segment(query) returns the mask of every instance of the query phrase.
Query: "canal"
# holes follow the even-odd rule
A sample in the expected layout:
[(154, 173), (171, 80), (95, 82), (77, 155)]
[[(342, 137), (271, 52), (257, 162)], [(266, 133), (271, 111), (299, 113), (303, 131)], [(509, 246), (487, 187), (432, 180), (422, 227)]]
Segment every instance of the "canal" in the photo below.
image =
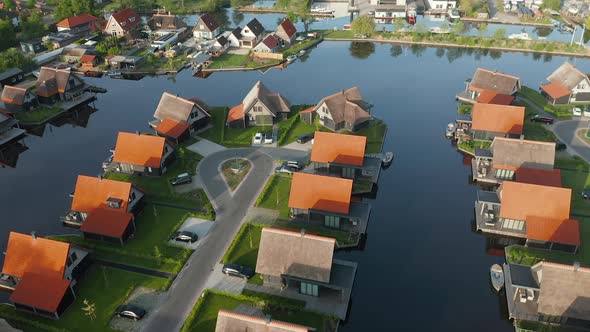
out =
[[(66, 125), (59, 127), (48, 125), (41, 137), (29, 136), (26, 140), (29, 150), (21, 154), (17, 168), (0, 169), (1, 203), (0, 246), (4, 252), (9, 230), (46, 235), (72, 231), (60, 227), (59, 217), (68, 209), (77, 174), (98, 175), (119, 131), (146, 131), (162, 92), (166, 91), (188, 97), (197, 96), (211, 105), (233, 105), (238, 103), (257, 80), (262, 80), (271, 89), (285, 95), (293, 103), (316, 103), (321, 97), (355, 85), (359, 87), (365, 99), (374, 105), (373, 115), (386, 121), (389, 127), (384, 149), (395, 153), (394, 165), (381, 174), (377, 196), (374, 200), (366, 245), (362, 251), (338, 252), (336, 257), (359, 262), (349, 319), (341, 331), (433, 331), (510, 331), (510, 326), (500, 305), (505, 301), (493, 293), (488, 281), (489, 266), (503, 258), (486, 253), (486, 238), (472, 231), (473, 207), (476, 188), (468, 183), (470, 168), (463, 164), (463, 158), (443, 135), (446, 124), (454, 120), (457, 105), (454, 97), (478, 66), (502, 71), (522, 77), (524, 84), (536, 88), (565, 58), (527, 55), (516, 53), (476, 53), (457, 49), (401, 48), (389, 45), (357, 44), (353, 47), (348, 42), (324, 42), (303, 61), (299, 60), (284, 70), (273, 69), (267, 72), (217, 73), (206, 79), (195, 79), (185, 70), (175, 77), (147, 77), (141, 80), (87, 79), (88, 83), (107, 88), (109, 93), (99, 95), (86, 128)], [(588, 61), (572, 60), (583, 70), (590, 70)]]

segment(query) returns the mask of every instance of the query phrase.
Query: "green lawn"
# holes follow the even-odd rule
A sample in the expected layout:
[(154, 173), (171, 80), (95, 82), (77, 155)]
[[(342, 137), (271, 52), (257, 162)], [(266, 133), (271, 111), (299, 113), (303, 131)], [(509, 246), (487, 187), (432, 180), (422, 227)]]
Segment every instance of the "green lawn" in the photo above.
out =
[(460, 114), (471, 114), (473, 106), (474, 105), (468, 104), (461, 104), (458, 106), (457, 113)]
[[(232, 191), (236, 189), (249, 172), (251, 168), (251, 163), (245, 160), (241, 159), (236, 160), (232, 159), (233, 160), (228, 160), (223, 163), (221, 169), (226, 182)], [(231, 169), (236, 168), (242, 169), (239, 173), (236, 173)]]
[(372, 187), (372, 183), (367, 181), (354, 181), (353, 184), (352, 192), (355, 193), (366, 193), (371, 191)]
[(313, 312), (303, 310), (300, 303), (295, 304), (292, 300), (264, 295), (260, 297), (260, 293), (248, 293), (251, 295), (238, 295), (210, 290), (206, 290), (193, 309), (187, 320), (182, 327), (181, 332), (214, 332), (218, 313), (220, 309), (233, 310), (242, 305), (256, 306), (262, 309), (264, 313), (275, 319), (295, 324), (303, 325), (315, 328), (319, 332), (326, 331), (325, 326), (334, 326), (335, 319), (328, 316)]
[[(533, 105), (525, 101), (521, 103), (514, 103), (517, 105), (525, 106), (525, 113), (524, 126), (523, 133), (526, 139), (530, 140), (539, 141), (553, 142), (557, 141), (557, 139), (553, 132), (547, 129), (547, 125), (540, 123), (532, 122), (528, 119), (534, 115), (539, 114), (539, 112), (534, 109)], [(539, 95), (544, 101), (546, 99)]]
[(542, 108), (547, 112), (560, 119), (568, 119), (572, 117), (572, 112), (571, 110), (572, 106), (554, 105), (548, 102), (548, 100), (535, 90), (525, 86), (523, 86), (521, 90), (518, 94), (526, 98), (537, 105)]
[(256, 265), (258, 251), (261, 235), (261, 231), (264, 226), (260, 224), (246, 223), (241, 226), (239, 231), (227, 250), (222, 259), (221, 263), (233, 263), (248, 266), (254, 269)]
[[(359, 234), (340, 230), (336, 229), (332, 229), (319, 226), (306, 225), (305, 228), (306, 232), (316, 234), (327, 237), (335, 238), (339, 245), (343, 245), (356, 244)], [(277, 227), (294, 229), (299, 231), (302, 227), (300, 225), (293, 223), (279, 221), (274, 224)]]
[(91, 254), (97, 258), (121, 263), (170, 272), (178, 272), (191, 254), (191, 250), (184, 248), (168, 245), (168, 240), (172, 234), (190, 214), (184, 210), (147, 204), (135, 221), (136, 225), (136, 234), (122, 246), (114, 244), (91, 240), (85, 240), (79, 236), (58, 236), (53, 239), (75, 243), (95, 251)]
[(218, 58), (214, 58), (213, 62), (206, 69), (219, 69), (229, 67), (243, 67), (250, 56), (248, 55), (242, 55), (225, 53)]
[[(309, 124), (303, 120), (297, 116), (291, 124), (286, 121), (284, 121), (279, 124), (279, 132), (283, 133), (286, 131), (284, 138), (280, 141), (280, 145), (284, 145), (289, 144), (296, 141), (299, 136), (305, 134), (311, 134), (315, 132), (319, 128), (314, 124)], [(290, 128), (286, 127), (290, 124)]]
[(290, 55), (295, 54), (296, 54), (301, 50), (306, 49), (321, 42), (323, 40), (321, 39), (308, 39), (301, 42), (296, 43), (291, 47), (287, 49), (282, 52), (284, 54), (285, 58)]
[(381, 150), (387, 129), (386, 125), (383, 121), (379, 120), (375, 120), (366, 128), (360, 130), (353, 135), (367, 136), (367, 142), (366, 153), (377, 153), (382, 152)]
[(225, 128), (224, 132), (224, 136), (223, 145), (227, 147), (238, 147), (251, 146), (252, 144), (253, 138), (256, 133), (261, 133), (272, 132), (272, 126), (253, 126), (245, 128)]
[(578, 131), (577, 129), (576, 135), (583, 141), (588, 144), (590, 144), (590, 131), (587, 129), (579, 129)]
[(458, 147), (469, 152), (473, 154), (476, 147), (477, 148), (486, 149), (490, 147), (491, 143), (492, 142), (482, 141), (475, 141), (469, 140), (471, 141), (465, 141), (458, 144)]
[[(135, 287), (141, 286), (159, 290), (165, 288), (167, 280), (162, 278), (152, 277), (125, 271), (101, 267), (94, 265), (89, 268), (86, 275), (80, 282), (80, 286), (77, 291), (74, 303), (68, 308), (63, 317), (58, 320), (47, 319), (17, 311), (13, 307), (6, 305), (0, 306), (0, 317), (5, 318), (10, 321), (18, 321), (20, 326), (30, 326), (33, 330), (37, 329), (42, 330), (79, 331), (83, 328), (86, 332), (113, 331), (108, 325), (116, 307), (122, 304)], [(96, 306), (96, 319), (92, 320), (82, 311), (84, 299)]]
[(585, 189), (590, 187), (590, 165), (581, 159), (579, 158), (572, 158), (570, 159), (558, 159), (556, 162), (556, 167), (564, 168), (566, 169), (561, 169), (562, 181), (563, 187), (572, 188), (572, 203), (571, 207), (572, 213), (590, 215), (590, 201), (584, 200), (581, 196), (581, 192)]
[(62, 112), (62, 109), (57, 107), (51, 107), (39, 106), (33, 110), (22, 112), (16, 113), (16, 119), (22, 123), (20, 124), (33, 123), (44, 122)]
[(289, 218), (289, 212), (288, 201), (289, 199), (292, 176), (284, 174), (274, 174), (268, 181), (256, 202), (256, 206), (270, 209), (279, 210), (279, 218)]
[(211, 123), (213, 127), (198, 136), (221, 145), (223, 141), (223, 133), (225, 128), (226, 120), (228, 109), (227, 107), (212, 107), (209, 112), (212, 118)]
[(354, 35), (352, 31), (350, 30), (346, 31), (342, 30), (337, 30), (339, 31), (334, 31), (328, 32), (325, 36), (325, 37), (330, 38), (342, 38), (344, 39), (353, 38)]

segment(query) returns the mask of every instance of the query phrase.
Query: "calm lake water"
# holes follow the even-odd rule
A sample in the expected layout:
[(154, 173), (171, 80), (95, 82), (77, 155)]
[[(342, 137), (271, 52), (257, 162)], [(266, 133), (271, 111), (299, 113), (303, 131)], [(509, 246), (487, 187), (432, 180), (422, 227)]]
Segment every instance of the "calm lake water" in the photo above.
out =
[[(104, 78), (86, 80), (91, 84), (107, 88), (109, 93), (99, 95), (95, 105), (98, 111), (92, 115), (86, 128), (48, 125), (42, 137), (30, 136), (25, 140), (30, 149), (22, 154), (16, 168), (0, 169), (1, 203), (0, 246), (4, 251), (9, 230), (30, 233), (33, 229), (43, 235), (72, 232), (60, 226), (59, 218), (69, 207), (77, 174), (98, 175), (119, 131), (146, 131), (162, 92), (167, 91), (187, 97), (198, 96), (211, 105), (233, 105), (238, 103), (257, 80), (262, 80), (272, 90), (283, 94), (294, 103), (316, 103), (321, 97), (352, 86), (358, 86), (366, 100), (375, 105), (372, 114), (386, 121), (389, 127), (384, 149), (395, 153), (394, 164), (381, 174), (378, 193), (373, 205), (366, 246), (363, 251), (339, 252), (336, 257), (359, 262), (350, 316), (342, 331), (392, 330), (407, 331), (511, 331), (499, 304), (505, 302), (492, 292), (488, 279), (489, 266), (503, 258), (486, 254), (486, 238), (473, 232), (471, 224), (476, 188), (468, 183), (470, 169), (463, 164), (463, 158), (444, 136), (445, 125), (455, 119), (456, 105), (454, 97), (478, 66), (494, 69), (521, 76), (525, 84), (535, 88), (566, 59), (507, 53), (491, 53), (495, 56), (458, 50), (405, 48), (368, 44), (352, 48), (347, 42), (324, 42), (303, 62), (299, 60), (284, 70), (273, 69), (267, 72), (217, 73), (206, 79), (195, 79), (185, 70), (174, 78), (160, 77), (131, 81)], [(589, 62), (572, 60), (583, 70), (590, 70)]]

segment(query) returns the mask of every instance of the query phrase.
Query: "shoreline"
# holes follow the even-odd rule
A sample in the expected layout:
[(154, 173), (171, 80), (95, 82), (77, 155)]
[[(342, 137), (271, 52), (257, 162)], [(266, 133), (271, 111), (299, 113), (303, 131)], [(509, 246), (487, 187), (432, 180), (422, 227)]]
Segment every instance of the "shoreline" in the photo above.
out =
[(465, 17), (463, 17), (459, 20), (469, 23), (477, 23), (496, 24), (500, 24), (520, 26), (546, 27), (551, 28), (555, 28), (554, 24), (546, 23), (523, 22), (513, 22), (500, 20), (486, 19), (471, 18)]

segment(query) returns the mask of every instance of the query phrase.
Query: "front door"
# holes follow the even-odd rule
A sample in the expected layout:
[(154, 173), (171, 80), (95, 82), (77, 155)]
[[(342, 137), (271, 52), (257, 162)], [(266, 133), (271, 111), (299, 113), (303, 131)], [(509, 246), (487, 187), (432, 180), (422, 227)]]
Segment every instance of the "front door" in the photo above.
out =
[(340, 227), (340, 217), (334, 216), (325, 216), (324, 225), (327, 227), (339, 229)]

